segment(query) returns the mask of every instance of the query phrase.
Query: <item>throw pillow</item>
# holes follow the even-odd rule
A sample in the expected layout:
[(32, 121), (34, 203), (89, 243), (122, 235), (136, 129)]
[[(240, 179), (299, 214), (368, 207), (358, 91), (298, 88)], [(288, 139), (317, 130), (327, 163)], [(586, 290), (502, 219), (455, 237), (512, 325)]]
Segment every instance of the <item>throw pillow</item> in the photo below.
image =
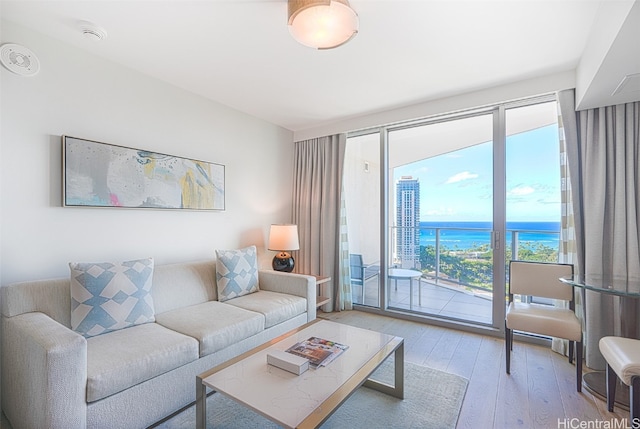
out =
[(257, 252), (256, 246), (252, 246), (241, 249), (235, 250), (216, 250), (216, 275), (218, 295), (218, 300), (221, 302), (244, 295), (258, 291), (258, 275)]
[(70, 263), (71, 314), (71, 328), (86, 337), (90, 337), (136, 325), (155, 321), (155, 313), (151, 291), (154, 263), (152, 258), (120, 262), (88, 263)]

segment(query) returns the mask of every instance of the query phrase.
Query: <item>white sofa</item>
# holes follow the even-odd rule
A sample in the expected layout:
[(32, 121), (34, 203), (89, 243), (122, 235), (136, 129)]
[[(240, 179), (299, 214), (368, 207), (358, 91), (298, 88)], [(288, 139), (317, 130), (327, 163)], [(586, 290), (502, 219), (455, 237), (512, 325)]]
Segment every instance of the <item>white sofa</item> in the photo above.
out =
[(70, 279), (43, 280), (9, 285), (2, 288), (2, 407), (14, 429), (144, 428), (160, 420), (195, 400), (195, 376), (248, 350), (316, 318), (316, 287), (314, 277), (270, 271), (259, 271), (259, 291), (223, 302), (217, 301), (215, 261), (207, 261), (156, 266), (153, 275), (152, 293), (155, 309), (155, 321), (87, 338), (70, 329)]

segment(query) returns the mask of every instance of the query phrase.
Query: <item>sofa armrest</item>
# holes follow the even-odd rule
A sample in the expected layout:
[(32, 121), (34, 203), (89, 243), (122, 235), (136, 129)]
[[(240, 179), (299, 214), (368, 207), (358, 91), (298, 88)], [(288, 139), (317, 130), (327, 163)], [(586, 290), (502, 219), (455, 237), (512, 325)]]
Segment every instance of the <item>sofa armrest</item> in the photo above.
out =
[(14, 429), (27, 428), (86, 428), (87, 342), (85, 338), (40, 312), (33, 312), (10, 317), (3, 317), (2, 358), (3, 409)]
[(317, 295), (316, 280), (313, 276), (299, 274), (265, 270), (259, 271), (259, 285), (260, 289), (275, 292), (285, 293), (302, 297), (307, 300), (307, 311), (308, 321), (313, 321), (316, 317), (316, 299)]

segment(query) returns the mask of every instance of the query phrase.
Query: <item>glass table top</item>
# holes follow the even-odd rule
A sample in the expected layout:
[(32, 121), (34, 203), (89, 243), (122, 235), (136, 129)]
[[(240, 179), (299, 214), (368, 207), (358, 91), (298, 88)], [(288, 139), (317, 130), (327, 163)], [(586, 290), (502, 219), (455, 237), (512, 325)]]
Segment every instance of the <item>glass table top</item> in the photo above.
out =
[(589, 275), (585, 276), (581, 275), (572, 275), (574, 276), (561, 277), (559, 280), (564, 283), (587, 290), (591, 290), (597, 292), (625, 297), (640, 298), (640, 279), (632, 280), (619, 278), (607, 279), (603, 279), (603, 277)]

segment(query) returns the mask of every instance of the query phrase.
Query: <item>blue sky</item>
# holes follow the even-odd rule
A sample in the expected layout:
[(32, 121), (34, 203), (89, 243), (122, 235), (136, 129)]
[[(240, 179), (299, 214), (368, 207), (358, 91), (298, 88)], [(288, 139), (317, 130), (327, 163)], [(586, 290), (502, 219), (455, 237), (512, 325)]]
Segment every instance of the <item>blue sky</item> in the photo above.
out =
[[(492, 221), (492, 143), (488, 142), (464, 149), (408, 164), (394, 169), (394, 181), (403, 176), (419, 177), (421, 189), (421, 221)], [(560, 193), (558, 139), (557, 125), (555, 124), (507, 137), (507, 221), (513, 222), (542, 221), (560, 221)]]

